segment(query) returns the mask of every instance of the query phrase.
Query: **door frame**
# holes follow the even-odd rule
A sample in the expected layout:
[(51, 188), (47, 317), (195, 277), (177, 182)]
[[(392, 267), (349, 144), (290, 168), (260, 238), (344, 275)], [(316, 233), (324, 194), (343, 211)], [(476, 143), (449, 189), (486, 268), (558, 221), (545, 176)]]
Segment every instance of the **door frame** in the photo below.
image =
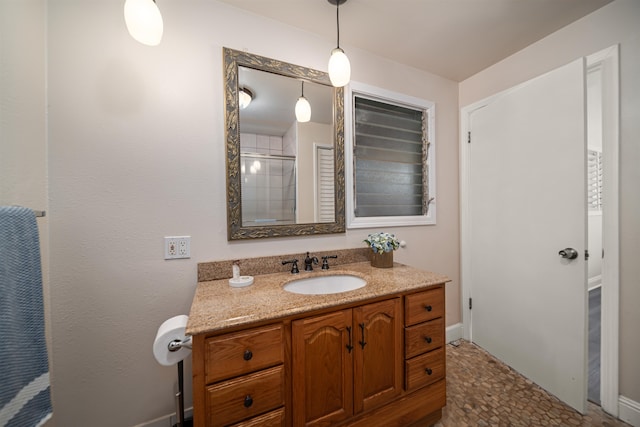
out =
[[(603, 258), (601, 324), (601, 406), (606, 412), (618, 417), (619, 383), (619, 238), (619, 45), (615, 45), (586, 57), (587, 68), (601, 67), (603, 78), (603, 169), (604, 173), (603, 188), (603, 198), (606, 202), (603, 207), (603, 251), (607, 255)], [(469, 105), (461, 108), (460, 121), (460, 158), (459, 162), (460, 174), (460, 215), (461, 251), (460, 255), (463, 338), (472, 341), (471, 310), (468, 305), (472, 294), (471, 286), (470, 237), (471, 224), (469, 208), (470, 204), (470, 148), (469, 143), (470, 117), (473, 112), (486, 106), (503, 94), (518, 87), (516, 86)]]

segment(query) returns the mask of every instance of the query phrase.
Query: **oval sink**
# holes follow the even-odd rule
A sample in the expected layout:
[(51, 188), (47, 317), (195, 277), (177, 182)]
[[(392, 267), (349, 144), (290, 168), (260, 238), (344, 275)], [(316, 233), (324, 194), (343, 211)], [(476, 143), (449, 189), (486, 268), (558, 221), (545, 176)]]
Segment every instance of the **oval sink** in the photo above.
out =
[(320, 276), (297, 279), (288, 283), (283, 287), (285, 291), (293, 293), (309, 295), (318, 295), (339, 293), (353, 290), (366, 286), (366, 281), (360, 277), (342, 274), (344, 275), (338, 275)]

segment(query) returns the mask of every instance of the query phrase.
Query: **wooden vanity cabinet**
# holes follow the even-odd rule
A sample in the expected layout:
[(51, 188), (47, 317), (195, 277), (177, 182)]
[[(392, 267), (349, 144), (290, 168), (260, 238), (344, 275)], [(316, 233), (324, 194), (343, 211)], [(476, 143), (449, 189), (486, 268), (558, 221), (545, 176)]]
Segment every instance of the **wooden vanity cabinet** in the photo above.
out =
[(405, 388), (410, 391), (429, 385), (445, 378), (445, 352), (444, 348), (445, 338), (444, 309), (444, 287), (435, 288), (405, 296)]
[[(285, 364), (285, 340), (283, 324), (279, 324), (269, 325), (211, 337), (194, 336), (194, 422), (196, 426), (206, 427), (231, 426), (285, 426), (285, 395), (286, 391)], [(204, 386), (204, 392), (196, 389), (198, 382)]]
[(262, 324), (230, 332), (221, 331), (193, 336), (194, 426), (199, 427), (231, 426), (235, 427), (368, 426), (379, 425), (399, 427), (434, 424), (441, 416), (441, 409), (446, 405), (445, 360), (444, 285), (436, 285), (426, 289), (392, 295), (387, 299), (353, 304), (280, 319), (278, 323)]
[(299, 320), (292, 321), (293, 426), (320, 426), (333, 425), (360, 413), (382, 405), (397, 397), (402, 392), (402, 329), (401, 298), (388, 300)]

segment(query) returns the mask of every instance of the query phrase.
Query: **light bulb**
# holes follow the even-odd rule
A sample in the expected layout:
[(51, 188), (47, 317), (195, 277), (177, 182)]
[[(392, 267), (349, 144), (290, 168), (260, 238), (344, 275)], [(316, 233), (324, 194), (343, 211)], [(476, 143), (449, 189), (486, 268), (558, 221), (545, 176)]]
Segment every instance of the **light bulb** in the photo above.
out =
[(151, 46), (155, 46), (159, 44), (162, 38), (163, 32), (163, 22), (161, 14), (156, 4), (153, 0), (126, 0), (124, 7), (125, 22), (130, 35), (139, 42)]
[(238, 94), (239, 100), (239, 105), (241, 109), (244, 109), (248, 107), (252, 100), (252, 96), (246, 89), (242, 88), (243, 89), (240, 89)]
[(328, 66), (328, 70), (331, 83), (335, 87), (342, 87), (349, 83), (350, 79), (351, 69), (349, 60), (344, 52), (341, 48), (334, 48), (332, 51)]
[(296, 120), (301, 123), (310, 121), (311, 115), (311, 107), (307, 99), (302, 95), (298, 100), (295, 106), (295, 110)]

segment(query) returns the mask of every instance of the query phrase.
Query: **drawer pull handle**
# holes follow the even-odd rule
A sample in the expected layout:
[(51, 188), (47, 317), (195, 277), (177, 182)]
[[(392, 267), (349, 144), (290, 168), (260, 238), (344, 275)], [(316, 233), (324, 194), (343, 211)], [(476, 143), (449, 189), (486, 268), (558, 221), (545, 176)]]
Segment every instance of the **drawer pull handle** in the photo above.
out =
[(243, 357), (245, 361), (248, 361), (252, 359), (253, 355), (251, 351), (252, 350), (246, 350), (244, 353)]
[(431, 312), (432, 311), (432, 307), (431, 305), (428, 305), (424, 306), (424, 307), (427, 312)]
[(427, 374), (428, 375), (432, 375), (432, 371), (433, 372), (431, 368), (426, 368), (425, 371)]
[(244, 400), (244, 406), (247, 408), (251, 407), (253, 403), (253, 400), (251, 396), (249, 395), (247, 395)]
[(432, 342), (432, 338), (428, 336), (426, 337), (425, 338), (426, 343), (430, 344)]
[(348, 343), (346, 346), (347, 349), (350, 354), (353, 349), (352, 340), (352, 332), (351, 327), (347, 326), (346, 329), (348, 333)]

